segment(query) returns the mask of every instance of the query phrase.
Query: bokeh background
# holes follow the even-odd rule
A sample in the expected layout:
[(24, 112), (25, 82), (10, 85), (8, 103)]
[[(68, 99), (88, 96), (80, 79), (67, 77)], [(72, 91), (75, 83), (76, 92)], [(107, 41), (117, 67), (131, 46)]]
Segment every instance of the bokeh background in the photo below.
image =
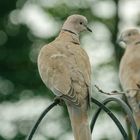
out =
[[(45, 44), (50, 42), (57, 36), (66, 17), (76, 13), (86, 16), (89, 22), (89, 26), (93, 31), (93, 33), (82, 33), (80, 38), (82, 46), (87, 52), (90, 58), (91, 64), (92, 64), (93, 80), (92, 85), (97, 84), (99, 87), (108, 92), (114, 90), (121, 90), (118, 75), (118, 69), (120, 60), (124, 50), (115, 43), (120, 32), (125, 29), (131, 27), (138, 27), (140, 23), (140, 0), (0, 0), (0, 140), (24, 140), (41, 112), (53, 101), (54, 96), (44, 85), (40, 78), (37, 67), (37, 58), (40, 48)], [(64, 107), (56, 106), (41, 123), (33, 139), (34, 140), (73, 140), (68, 114), (65, 105)], [(123, 139), (118, 129), (107, 115), (103, 112), (96, 123), (96, 126), (92, 135), (94, 140), (117, 140), (121, 140)], [(110, 107), (119, 119), (127, 131), (125, 119), (122, 109), (117, 104), (110, 104)], [(98, 93), (94, 86), (92, 96), (101, 101), (108, 97), (108, 96)], [(90, 119), (96, 108), (94, 104), (89, 111)]]

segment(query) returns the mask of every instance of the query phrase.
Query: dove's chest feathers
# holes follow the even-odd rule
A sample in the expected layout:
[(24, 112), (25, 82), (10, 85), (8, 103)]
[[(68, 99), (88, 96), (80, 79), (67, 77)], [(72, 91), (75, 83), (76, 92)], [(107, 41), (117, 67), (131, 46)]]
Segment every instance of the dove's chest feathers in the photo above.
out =
[(81, 77), (81, 81), (86, 81), (86, 82), (89, 86), (90, 82), (91, 69), (88, 56), (86, 52), (81, 48), (79, 43), (79, 39), (72, 38), (71, 36), (65, 36), (65, 34), (63, 34), (57, 39), (57, 43), (55, 40), (55, 44), (53, 44), (51, 45), (57, 49), (57, 54), (61, 56), (65, 56), (65, 60), (62, 61), (65, 61), (66, 66), (69, 70), (71, 74), (70, 74), (73, 80), (78, 79)]
[[(122, 84), (123, 86), (124, 84), (124, 87), (128, 88), (129, 86), (129, 89), (132, 85), (134, 88), (134, 84), (136, 87), (136, 83), (139, 83), (140, 82), (139, 78), (140, 80), (140, 45), (135, 45), (137, 46), (128, 46), (126, 49), (124, 56), (122, 58), (120, 65), (120, 77)], [(132, 80), (132, 84), (131, 82)]]
[(138, 46), (128, 46), (128, 48), (126, 50), (121, 62), (122, 64), (121, 65), (125, 66), (125, 70), (127, 68), (129, 70), (136, 71), (134, 72), (140, 71), (140, 45), (136, 45)]

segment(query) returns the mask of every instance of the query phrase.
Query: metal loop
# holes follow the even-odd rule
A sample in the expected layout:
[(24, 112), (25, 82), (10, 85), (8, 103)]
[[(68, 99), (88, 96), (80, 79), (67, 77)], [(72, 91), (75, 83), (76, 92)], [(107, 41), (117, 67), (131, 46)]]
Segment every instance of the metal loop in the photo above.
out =
[[(140, 129), (138, 133), (138, 130), (136, 124), (133, 117), (132, 113), (130, 109), (123, 101), (116, 98), (110, 97), (112, 98), (108, 98), (101, 103), (95, 99), (93, 98), (91, 98), (91, 101), (97, 105), (99, 106), (99, 108), (96, 112), (92, 119), (91, 123), (90, 127), (91, 125), (91, 133), (93, 129), (93, 128), (98, 117), (100, 112), (101, 112), (102, 109), (109, 115), (116, 125), (120, 131), (124, 138), (124, 140), (129, 140), (128, 136), (126, 132), (123, 127), (119, 121), (115, 116), (105, 105), (110, 102), (113, 101), (114, 101), (121, 105), (121, 106), (124, 110), (125, 112), (128, 116), (131, 123), (132, 128), (134, 132), (135, 136), (137, 136), (137, 140), (140, 140)], [(40, 123), (46, 114), (55, 106), (60, 103), (60, 100), (54, 100), (54, 102), (47, 107), (42, 113), (36, 122), (32, 129), (27, 138), (27, 140), (32, 140), (32, 138), (38, 127)]]
[[(138, 131), (136, 124), (131, 111), (129, 107), (127, 106), (125, 102), (121, 100), (116, 98), (111, 97), (109, 98), (108, 98), (101, 103), (105, 105), (108, 103), (112, 101), (114, 101), (118, 103), (123, 109), (128, 116), (129, 120), (130, 120), (131, 126), (134, 132), (135, 136), (136, 137), (137, 137)], [(92, 120), (91, 125), (92, 130), (94, 126), (98, 116), (102, 109), (101, 106), (96, 112)]]
[(119, 121), (111, 111), (106, 107), (105, 106), (105, 105), (96, 100), (97, 99), (91, 98), (91, 101), (100, 107), (95, 114), (94, 117), (91, 122), (90, 129), (91, 127), (91, 133), (95, 124), (96, 120), (97, 119), (99, 114), (102, 109), (108, 114), (115, 123), (119, 129), (124, 138), (124, 140), (129, 140), (128, 136), (124, 129)]
[(110, 97), (112, 98), (109, 98), (105, 100), (104, 101), (105, 104), (110, 103), (108, 102), (114, 101), (118, 103), (123, 109), (128, 116), (128, 118), (131, 124), (131, 126), (135, 135), (135, 138), (137, 136), (138, 132), (137, 126), (134, 119), (132, 112), (126, 103), (122, 100), (116, 98)]
[(59, 104), (60, 101), (58, 100), (54, 100), (54, 102), (47, 107), (42, 113), (39, 117), (38, 119), (31, 130), (31, 131), (28, 136), (26, 140), (32, 140), (32, 138), (38, 127), (40, 123), (44, 117), (52, 108), (58, 104)]

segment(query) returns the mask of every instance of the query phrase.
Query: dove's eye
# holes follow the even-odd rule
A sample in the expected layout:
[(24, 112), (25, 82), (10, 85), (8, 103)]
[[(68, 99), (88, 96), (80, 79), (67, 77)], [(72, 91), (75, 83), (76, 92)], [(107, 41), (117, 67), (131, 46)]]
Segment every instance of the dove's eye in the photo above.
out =
[(81, 25), (84, 23), (80, 22)]

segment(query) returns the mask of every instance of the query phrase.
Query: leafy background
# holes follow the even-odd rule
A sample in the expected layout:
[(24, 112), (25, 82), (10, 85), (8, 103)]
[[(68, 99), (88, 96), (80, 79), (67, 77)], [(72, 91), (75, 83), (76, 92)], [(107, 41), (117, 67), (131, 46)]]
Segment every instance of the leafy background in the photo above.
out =
[[(88, 53), (92, 65), (93, 77), (93, 84), (96, 84), (104, 90), (108, 92), (114, 90), (121, 90), (118, 75), (118, 69), (120, 60), (124, 50), (116, 44), (116, 42), (119, 32), (127, 28), (132, 27), (139, 26), (140, 22), (140, 0), (70, 0), (24, 0), (1, 0), (0, 3), (0, 140), (21, 140), (25, 139), (36, 120), (40, 114), (53, 100), (54, 96), (43, 84), (38, 73), (37, 64), (37, 59), (38, 53), (41, 47), (51, 41), (57, 36), (66, 17), (75, 13), (86, 16), (93, 31), (93, 33), (82, 33), (80, 38), (82, 46)], [(71, 128), (66, 107), (61, 107), (57, 106), (47, 116), (40, 125), (33, 139), (34, 140), (69, 140), (73, 139)], [(123, 139), (118, 129), (106, 114), (102, 113), (97, 121), (96, 126), (92, 135), (93, 139), (98, 140), (121, 140)], [(110, 107), (119, 119), (125, 128), (127, 129), (125, 118), (119, 105), (114, 104), (110, 104)], [(97, 92), (94, 86), (92, 96), (101, 101), (108, 97)], [(97, 107), (94, 104), (89, 111), (90, 121), (92, 116)]]

